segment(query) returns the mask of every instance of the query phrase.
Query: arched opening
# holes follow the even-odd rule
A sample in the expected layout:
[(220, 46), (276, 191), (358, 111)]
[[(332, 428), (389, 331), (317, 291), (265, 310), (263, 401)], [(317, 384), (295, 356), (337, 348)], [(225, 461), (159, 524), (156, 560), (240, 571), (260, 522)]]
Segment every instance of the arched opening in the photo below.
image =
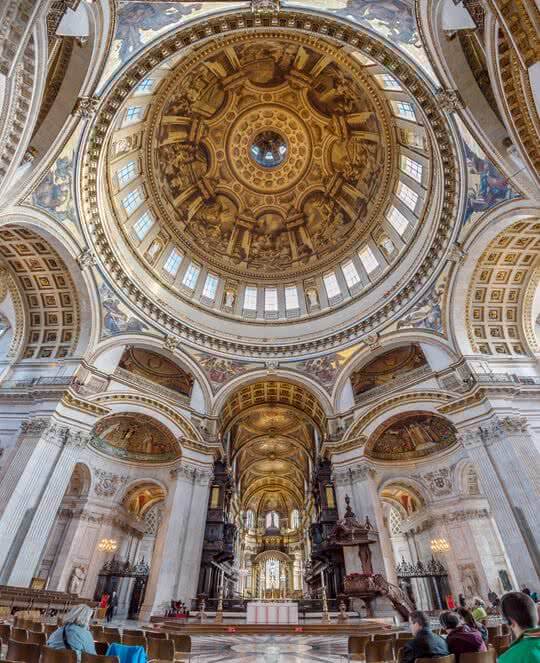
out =
[[(128, 526), (124, 528), (124, 533), (120, 540), (102, 538), (100, 543), (104, 549), (107, 542), (114, 542), (108, 550), (102, 550), (105, 556), (101, 560), (102, 564), (98, 571), (94, 599), (101, 600), (104, 595), (111, 596), (114, 591), (117, 597), (117, 605), (114, 616), (121, 619), (137, 619), (144, 601), (147, 584), (153, 565), (156, 543), (160, 530), (166, 493), (162, 485), (150, 480), (135, 483), (127, 488), (117, 509), (117, 517), (123, 519)], [(158, 572), (161, 560), (158, 561), (155, 573)]]
[(88, 466), (82, 463), (78, 463), (73, 470), (69, 483), (57, 512), (54, 523), (38, 568), (37, 577), (42, 580), (45, 587), (52, 590), (65, 591), (79, 595), (87, 595), (88, 591), (85, 585), (91, 558), (91, 551), (80, 546), (80, 541), (84, 528), (84, 511), (89, 499), (91, 480), (91, 474)]
[[(319, 461), (319, 447), (326, 424), (326, 416), (317, 399), (305, 387), (280, 380), (267, 380), (240, 387), (224, 402), (219, 415), (219, 422), (227, 456), (226, 484), (225, 492), (229, 497), (210, 505), (209, 515), (214, 526), (220, 518), (224, 528), (232, 527), (231, 544), (216, 555), (209, 542), (204, 553), (198, 592), (214, 597), (224, 574), (227, 596), (239, 595), (245, 598), (260, 598), (301, 597), (308, 585), (307, 569), (311, 563), (310, 525), (315, 519), (313, 502), (310, 498), (312, 481)], [(214, 507), (219, 505), (223, 509), (220, 515)], [(222, 475), (214, 471), (216, 480)]]

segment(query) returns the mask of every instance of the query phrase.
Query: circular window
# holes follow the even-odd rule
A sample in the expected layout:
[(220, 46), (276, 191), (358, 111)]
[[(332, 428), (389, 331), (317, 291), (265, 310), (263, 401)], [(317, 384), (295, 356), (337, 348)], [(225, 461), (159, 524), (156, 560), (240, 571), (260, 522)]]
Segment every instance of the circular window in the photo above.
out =
[(258, 134), (253, 141), (250, 148), (250, 153), (255, 162), (259, 165), (265, 168), (273, 168), (282, 164), (286, 158), (288, 149), (287, 142), (281, 135), (274, 131), (268, 130)]

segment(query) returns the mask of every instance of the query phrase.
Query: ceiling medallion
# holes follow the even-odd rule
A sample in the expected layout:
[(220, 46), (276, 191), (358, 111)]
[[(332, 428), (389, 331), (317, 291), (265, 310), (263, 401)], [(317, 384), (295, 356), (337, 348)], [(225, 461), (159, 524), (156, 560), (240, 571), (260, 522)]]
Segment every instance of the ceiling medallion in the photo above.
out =
[(381, 203), (390, 196), (392, 156), (395, 145), (388, 111), (380, 92), (358, 64), (326, 42), (299, 35), (268, 35), (256, 33), (231, 37), (190, 54), (173, 70), (156, 102), (147, 139), (145, 174), (162, 223), (174, 234), (177, 243), (225, 276), (266, 278), (278, 282), (305, 272), (310, 273), (335, 263), (345, 251), (360, 243), (379, 220)]

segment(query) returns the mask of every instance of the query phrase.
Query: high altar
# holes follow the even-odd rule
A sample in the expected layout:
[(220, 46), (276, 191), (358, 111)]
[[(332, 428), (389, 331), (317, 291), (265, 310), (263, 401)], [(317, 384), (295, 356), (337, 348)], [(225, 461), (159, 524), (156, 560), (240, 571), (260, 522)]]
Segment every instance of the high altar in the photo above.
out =
[(277, 602), (269, 601), (253, 601), (248, 603), (247, 608), (247, 624), (298, 624), (298, 606), (296, 602), (288, 601)]

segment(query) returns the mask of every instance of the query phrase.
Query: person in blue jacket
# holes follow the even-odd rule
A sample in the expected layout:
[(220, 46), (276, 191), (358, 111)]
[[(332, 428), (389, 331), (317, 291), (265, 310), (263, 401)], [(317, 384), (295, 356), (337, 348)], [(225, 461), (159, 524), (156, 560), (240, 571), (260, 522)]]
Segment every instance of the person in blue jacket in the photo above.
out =
[(85, 605), (77, 605), (68, 612), (63, 621), (63, 625), (53, 632), (46, 643), (48, 647), (55, 649), (67, 649), (75, 651), (79, 659), (82, 651), (91, 654), (96, 654), (95, 646), (93, 636), (89, 629), (89, 625), (93, 615), (93, 609)]

